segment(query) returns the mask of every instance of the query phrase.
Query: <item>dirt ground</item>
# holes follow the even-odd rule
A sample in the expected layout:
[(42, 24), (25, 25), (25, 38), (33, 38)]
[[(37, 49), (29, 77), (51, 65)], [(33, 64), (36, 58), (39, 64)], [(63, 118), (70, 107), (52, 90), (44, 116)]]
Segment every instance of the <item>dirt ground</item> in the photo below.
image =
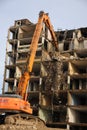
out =
[(0, 130), (65, 130), (67, 129), (54, 128), (49, 128), (44, 125), (38, 124), (40, 125), (35, 126), (21, 125), (0, 125)]
[(15, 124), (11, 124), (12, 122), (12, 118), (8, 118), (11, 120), (7, 120), (10, 122), (8, 123), (9, 122), (4, 122), (7, 124), (1, 124), (0, 126), (0, 130), (65, 130), (67, 129), (53, 128), (48, 128), (46, 125), (41, 119), (37, 118), (33, 118), (29, 120), (19, 118), (19, 120), (18, 118)]

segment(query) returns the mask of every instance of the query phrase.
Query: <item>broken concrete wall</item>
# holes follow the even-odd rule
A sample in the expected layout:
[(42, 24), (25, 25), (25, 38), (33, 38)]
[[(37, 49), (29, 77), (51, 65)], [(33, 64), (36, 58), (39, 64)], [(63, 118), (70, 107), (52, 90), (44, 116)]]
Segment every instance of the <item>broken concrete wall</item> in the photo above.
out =
[[(77, 130), (77, 124), (79, 130), (82, 125), (87, 128), (87, 121), (86, 123), (87, 117), (86, 119), (87, 112), (86, 108), (87, 102), (86, 103), (87, 98), (86, 94), (87, 84), (87, 28), (83, 28), (71, 30), (60, 31), (56, 32), (57, 38), (58, 40), (59, 52), (56, 52), (53, 46), (52, 42), (52, 38), (50, 32), (47, 27), (43, 24), (43, 29), (41, 33), (41, 36), (39, 40), (38, 47), (36, 54), (33, 70), (31, 77), (30, 83), (27, 85), (29, 86), (28, 91), (28, 99), (31, 105), (34, 110), (34, 115), (38, 116), (45, 121), (46, 121), (47, 125), (53, 127), (53, 126), (67, 128), (67, 126), (71, 129)], [(27, 57), (29, 50), (32, 38), (35, 28), (36, 24), (33, 24), (29, 21), (25, 19), (26, 20), (21, 20), (15, 21), (15, 22), (14, 26), (10, 27), (8, 31), (7, 47), (6, 50), (7, 50), (6, 55), (6, 61), (4, 77), (3, 89), (3, 93), (8, 92), (12, 92), (12, 91), (17, 89), (18, 81), (25, 69), (26, 65)]]

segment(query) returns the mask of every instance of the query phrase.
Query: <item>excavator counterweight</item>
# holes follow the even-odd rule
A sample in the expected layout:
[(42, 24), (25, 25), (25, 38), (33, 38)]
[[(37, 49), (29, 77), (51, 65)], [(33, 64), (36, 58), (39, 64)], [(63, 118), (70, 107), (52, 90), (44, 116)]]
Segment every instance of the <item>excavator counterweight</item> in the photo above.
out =
[(30, 107), (30, 103), (26, 102), (28, 101), (23, 100), (21, 96), (17, 95), (13, 94), (15, 95), (11, 94), (13, 95), (7, 94), (3, 94), (5, 95), (0, 95), (0, 114), (1, 112), (4, 113), (8, 112), (11, 113), (9, 112), (13, 113), (11, 112), (15, 113), (19, 113), (19, 111), (20, 109), (20, 112), (24, 112), (32, 114), (32, 109)]

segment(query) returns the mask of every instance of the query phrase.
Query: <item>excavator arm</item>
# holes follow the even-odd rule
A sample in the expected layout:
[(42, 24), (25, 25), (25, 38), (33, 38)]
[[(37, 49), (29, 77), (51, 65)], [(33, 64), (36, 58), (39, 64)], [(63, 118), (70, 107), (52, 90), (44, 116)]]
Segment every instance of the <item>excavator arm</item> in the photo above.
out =
[(52, 43), (55, 47), (57, 51), (58, 49), (58, 45), (54, 30), (53, 31), (53, 26), (51, 24), (50, 19), (48, 15), (49, 14), (43, 13), (45, 12), (40, 12), (38, 21), (36, 25), (35, 31), (33, 36), (30, 48), (30, 52), (28, 57), (26, 70), (20, 79), (18, 86), (17, 93), (18, 94), (22, 96), (25, 101), (27, 97), (26, 94), (26, 92), (29, 80), (30, 80), (30, 74), (32, 71), (33, 66), (35, 58), (37, 48), (38, 44), (42, 29), (43, 29), (43, 23), (47, 26), (51, 34), (53, 42), (52, 40)]

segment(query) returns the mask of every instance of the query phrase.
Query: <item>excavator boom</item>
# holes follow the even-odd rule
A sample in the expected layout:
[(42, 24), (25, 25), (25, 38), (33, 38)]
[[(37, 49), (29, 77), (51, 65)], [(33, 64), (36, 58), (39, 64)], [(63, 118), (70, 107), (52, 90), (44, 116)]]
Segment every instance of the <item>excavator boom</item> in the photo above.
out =
[(30, 80), (30, 74), (32, 71), (33, 66), (35, 57), (38, 44), (42, 29), (43, 29), (43, 23), (49, 28), (52, 38), (53, 42), (52, 40), (52, 43), (55, 47), (57, 51), (58, 49), (58, 45), (57, 40), (55, 34), (55, 33), (51, 24), (50, 19), (48, 16), (49, 15), (43, 12), (40, 12), (38, 21), (36, 27), (32, 40), (30, 48), (30, 52), (28, 57), (26, 70), (25, 72), (20, 79), (18, 86), (18, 91), (17, 93), (23, 97), (23, 99), (27, 100), (26, 99), (26, 92), (29, 80)]

